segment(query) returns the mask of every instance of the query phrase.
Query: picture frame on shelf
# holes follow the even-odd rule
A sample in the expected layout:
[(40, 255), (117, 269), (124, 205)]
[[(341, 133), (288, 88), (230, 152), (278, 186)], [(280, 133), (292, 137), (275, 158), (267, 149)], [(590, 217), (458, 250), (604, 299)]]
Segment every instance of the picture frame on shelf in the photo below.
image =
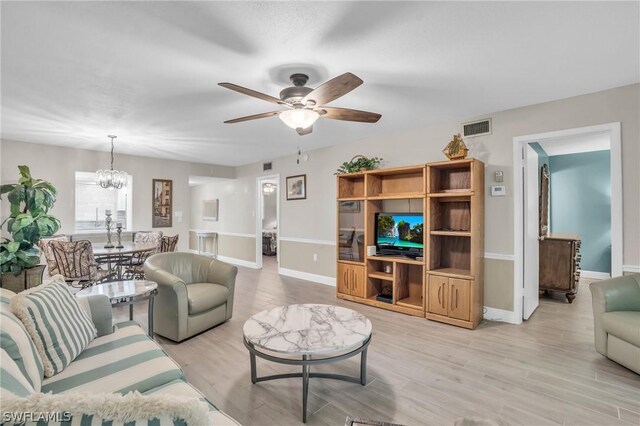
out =
[(172, 227), (172, 218), (173, 214), (172, 197), (173, 193), (172, 188), (172, 180), (164, 179), (152, 179), (152, 228)]
[(357, 201), (353, 200), (355, 201), (341, 201), (339, 204), (339, 212), (342, 213), (360, 213), (361, 209), (361, 201)]
[(301, 174), (303, 175), (298, 175), (286, 177), (286, 200), (303, 200), (307, 198), (306, 178), (306, 174)]

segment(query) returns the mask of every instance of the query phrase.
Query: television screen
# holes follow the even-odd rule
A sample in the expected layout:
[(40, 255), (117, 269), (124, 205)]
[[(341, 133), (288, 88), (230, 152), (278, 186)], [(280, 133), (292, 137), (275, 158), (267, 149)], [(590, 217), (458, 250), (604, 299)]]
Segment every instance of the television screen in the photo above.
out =
[(376, 244), (379, 250), (383, 250), (387, 249), (412, 251), (418, 249), (422, 249), (424, 244), (423, 229), (423, 213), (378, 213), (376, 216)]

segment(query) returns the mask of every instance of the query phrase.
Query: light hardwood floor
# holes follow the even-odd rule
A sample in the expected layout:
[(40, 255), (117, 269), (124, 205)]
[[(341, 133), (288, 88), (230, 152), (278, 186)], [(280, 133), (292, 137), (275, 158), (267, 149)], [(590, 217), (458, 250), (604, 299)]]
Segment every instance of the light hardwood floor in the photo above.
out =
[[(356, 310), (371, 318), (374, 332), (368, 359), (368, 382), (366, 386), (312, 378), (310, 385), (308, 425), (343, 425), (347, 415), (414, 425), (451, 425), (460, 417), (479, 417), (493, 420), (501, 424), (543, 425), (550, 424), (587, 425), (640, 424), (640, 376), (603, 357), (594, 351), (591, 295), (584, 282), (573, 304), (567, 304), (563, 297), (542, 299), (538, 309), (529, 321), (519, 326), (485, 321), (473, 331), (343, 301), (336, 298), (334, 287), (278, 276), (275, 260), (269, 260), (262, 271), (241, 268), (237, 278), (233, 318), (226, 323), (179, 344), (157, 337), (161, 345), (183, 368), (189, 381), (217, 406), (245, 425), (301, 425), (301, 383), (297, 378), (251, 385), (248, 353), (242, 342), (242, 326), (246, 319), (257, 311), (284, 304), (297, 303), (324, 303), (342, 305)], [(357, 357), (340, 363), (324, 366), (317, 370), (357, 375), (359, 362)], [(291, 372), (294, 368), (258, 360), (258, 373)], [(136, 320), (146, 325), (146, 309), (136, 305)], [(116, 319), (126, 320), (127, 310), (117, 309)]]

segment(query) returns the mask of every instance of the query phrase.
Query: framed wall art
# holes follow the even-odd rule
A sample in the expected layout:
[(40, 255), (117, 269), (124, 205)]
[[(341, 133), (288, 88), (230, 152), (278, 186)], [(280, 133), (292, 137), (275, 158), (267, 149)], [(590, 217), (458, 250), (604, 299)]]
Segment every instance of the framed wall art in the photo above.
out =
[(172, 227), (172, 215), (173, 211), (172, 206), (172, 180), (158, 179), (153, 179), (152, 186), (152, 228)]
[(286, 199), (289, 200), (299, 200), (306, 199), (307, 194), (306, 189), (306, 174), (302, 175), (290, 176), (286, 178), (286, 190), (287, 188)]

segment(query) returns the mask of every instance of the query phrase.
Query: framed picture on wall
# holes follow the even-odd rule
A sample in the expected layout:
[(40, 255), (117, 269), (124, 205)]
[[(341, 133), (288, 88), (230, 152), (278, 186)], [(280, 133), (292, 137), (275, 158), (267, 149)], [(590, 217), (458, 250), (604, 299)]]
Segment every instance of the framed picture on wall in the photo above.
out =
[(203, 200), (203, 220), (208, 221), (218, 221), (218, 199), (211, 200)]
[(153, 179), (152, 184), (152, 228), (168, 227), (172, 227), (172, 180), (158, 179)]
[(291, 176), (286, 178), (286, 190), (287, 188), (286, 199), (289, 200), (297, 200), (306, 199), (306, 174), (301, 175)]

